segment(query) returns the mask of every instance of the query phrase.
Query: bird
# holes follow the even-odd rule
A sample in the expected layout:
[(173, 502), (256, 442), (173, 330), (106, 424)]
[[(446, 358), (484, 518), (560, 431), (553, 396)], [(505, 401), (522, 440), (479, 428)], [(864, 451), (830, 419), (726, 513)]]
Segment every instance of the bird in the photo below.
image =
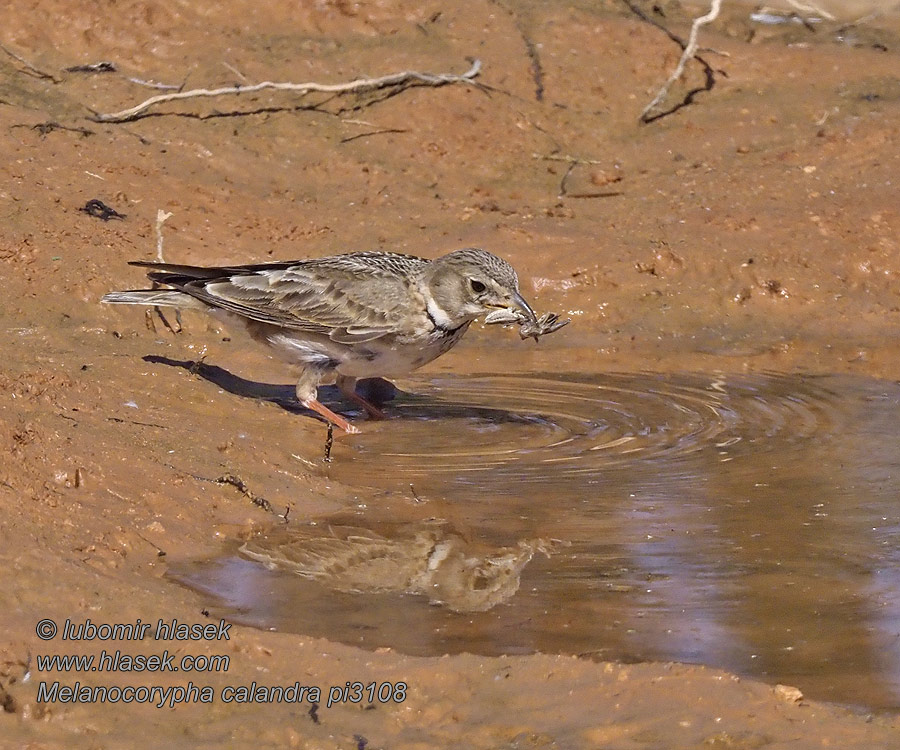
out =
[(327, 528), (321, 524), (275, 528), (251, 537), (239, 550), (243, 555), (272, 569), (287, 571), (340, 592), (359, 594), (400, 593), (424, 595), (433, 603), (457, 612), (484, 612), (508, 600), (519, 590), (521, 573), (537, 552), (550, 556), (560, 545), (559, 540), (521, 539), (514, 546), (500, 547), (468, 540), (462, 535), (435, 523), (401, 525), (394, 533), (384, 536), (372, 530), (328, 523)]
[(537, 324), (536, 315), (519, 290), (518, 276), (510, 263), (483, 249), (468, 246), (433, 259), (384, 251), (363, 251), (310, 259), (245, 265), (204, 267), (152, 261), (131, 261), (130, 265), (148, 268), (147, 277), (161, 288), (113, 291), (100, 298), (103, 303), (205, 310), (228, 324), (243, 327), (252, 339), (268, 346), (279, 358), (301, 369), (295, 392), (300, 403), (346, 433), (359, 433), (359, 428), (318, 401), (318, 386), (335, 383), (343, 396), (363, 409), (373, 419), (385, 419), (383, 411), (355, 391), (359, 379), (405, 376), (455, 347), (474, 320), (485, 315), (485, 322), (519, 321)]

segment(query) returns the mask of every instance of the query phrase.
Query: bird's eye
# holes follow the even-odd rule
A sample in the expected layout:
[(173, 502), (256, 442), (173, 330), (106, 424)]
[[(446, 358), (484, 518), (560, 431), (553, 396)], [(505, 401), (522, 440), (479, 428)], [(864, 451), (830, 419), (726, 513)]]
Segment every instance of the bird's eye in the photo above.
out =
[(471, 279), (470, 284), (472, 291), (477, 294), (483, 293), (487, 288), (485, 284), (480, 281), (475, 279)]

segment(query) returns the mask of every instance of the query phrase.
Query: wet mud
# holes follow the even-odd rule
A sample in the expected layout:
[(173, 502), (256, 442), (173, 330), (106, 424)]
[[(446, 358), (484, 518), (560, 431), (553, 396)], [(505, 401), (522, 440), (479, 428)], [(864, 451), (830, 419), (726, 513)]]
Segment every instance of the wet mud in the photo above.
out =
[[(622, 747), (900, 747), (897, 633), (897, 327), (900, 320), (900, 26), (888, 3), (822, 3), (818, 12), (731, 4), (701, 34), (700, 52), (649, 124), (638, 119), (677, 61), (699, 7), (669, 3), (267, 3), (129, 3), (105, 5), (14, 1), (4, 9), (0, 55), (0, 351), (0, 556), (5, 574), (0, 601), (0, 738), (15, 747), (182, 747)], [(526, 299), (573, 322), (536, 342), (496, 326), (475, 326), (457, 348), (386, 392), (388, 421), (370, 422), (325, 387), (322, 401), (361, 423), (360, 436), (334, 435), (294, 402), (290, 371), (211, 319), (186, 311), (180, 318), (99, 305), (103, 293), (145, 283), (128, 259), (210, 264), (262, 262), (379, 248), (432, 257), (467, 245), (483, 246), (517, 267)], [(460, 74), (482, 60), (477, 82), (302, 95), (274, 90), (163, 102), (124, 124), (97, 121), (157, 94), (276, 81), (338, 83), (406, 70)], [(137, 622), (233, 623), (228, 640), (109, 642), (37, 638), (38, 620), (131, 624)], [(40, 671), (39, 654), (92, 655), (112, 646), (128, 653), (230, 657), (224, 673)], [(169, 706), (39, 700), (39, 684), (52, 681), (93, 686), (208, 686), (218, 699)], [(224, 688), (296, 684), (324, 689), (322, 701), (226, 703)], [(408, 686), (402, 700), (328, 703), (328, 687), (357, 682)]]

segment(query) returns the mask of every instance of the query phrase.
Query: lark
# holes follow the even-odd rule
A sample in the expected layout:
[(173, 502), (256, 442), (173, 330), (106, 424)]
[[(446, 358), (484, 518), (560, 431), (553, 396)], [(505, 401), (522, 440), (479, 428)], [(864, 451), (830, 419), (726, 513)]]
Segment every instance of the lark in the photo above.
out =
[(519, 589), (521, 573), (537, 552), (549, 555), (563, 544), (557, 540), (521, 539), (513, 547), (498, 547), (470, 540), (439, 523), (402, 524), (386, 537), (371, 529), (328, 524), (282, 526), (251, 537), (239, 550), (247, 557), (264, 564), (271, 569), (290, 572), (336, 591), (355, 594), (400, 593), (425, 595), (431, 603), (459, 612), (486, 612), (513, 597)]
[(318, 385), (335, 383), (342, 394), (374, 419), (384, 419), (383, 412), (355, 391), (358, 379), (403, 377), (445, 353), (460, 341), (472, 322), (484, 315), (487, 323), (521, 322), (523, 329), (542, 331), (538, 318), (519, 291), (517, 274), (509, 263), (480, 248), (464, 248), (433, 259), (386, 252), (360, 252), (314, 259), (239, 266), (203, 267), (135, 260), (131, 265), (149, 268), (148, 279), (167, 288), (115, 291), (102, 297), (104, 303), (145, 305), (209, 311), (229, 324), (243, 326), (252, 338), (268, 346), (276, 355), (301, 369), (295, 392), (301, 404), (348, 433), (357, 433), (359, 428), (318, 401)]

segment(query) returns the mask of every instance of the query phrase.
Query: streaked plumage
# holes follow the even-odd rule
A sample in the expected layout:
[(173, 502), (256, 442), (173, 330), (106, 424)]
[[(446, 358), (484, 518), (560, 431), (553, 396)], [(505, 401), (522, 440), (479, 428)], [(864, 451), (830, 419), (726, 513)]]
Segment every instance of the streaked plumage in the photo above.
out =
[(272, 347), (278, 355), (302, 369), (296, 392), (302, 403), (349, 433), (358, 429), (320, 403), (316, 397), (319, 384), (335, 381), (343, 394), (376, 418), (384, 417), (379, 410), (354, 392), (357, 378), (404, 376), (454, 347), (474, 319), (498, 310), (514, 311), (517, 318), (535, 321), (535, 314), (519, 293), (517, 274), (507, 262), (484, 250), (467, 247), (434, 260), (383, 252), (362, 252), (316, 259), (243, 266), (199, 267), (140, 261), (131, 264), (150, 268), (148, 279), (170, 288), (113, 292), (103, 296), (102, 302), (203, 309), (243, 325), (253, 338)]
[(402, 525), (387, 537), (369, 529), (329, 524), (323, 525), (280, 527), (252, 537), (239, 549), (245, 556), (276, 570), (283, 570), (317, 582), (335, 591), (359, 594), (400, 593), (425, 595), (431, 603), (459, 612), (484, 612), (508, 600), (518, 591), (522, 571), (537, 551), (549, 556), (559, 542), (541, 539), (522, 539), (514, 546), (496, 547), (471, 541), (438, 524), (418, 524)]

